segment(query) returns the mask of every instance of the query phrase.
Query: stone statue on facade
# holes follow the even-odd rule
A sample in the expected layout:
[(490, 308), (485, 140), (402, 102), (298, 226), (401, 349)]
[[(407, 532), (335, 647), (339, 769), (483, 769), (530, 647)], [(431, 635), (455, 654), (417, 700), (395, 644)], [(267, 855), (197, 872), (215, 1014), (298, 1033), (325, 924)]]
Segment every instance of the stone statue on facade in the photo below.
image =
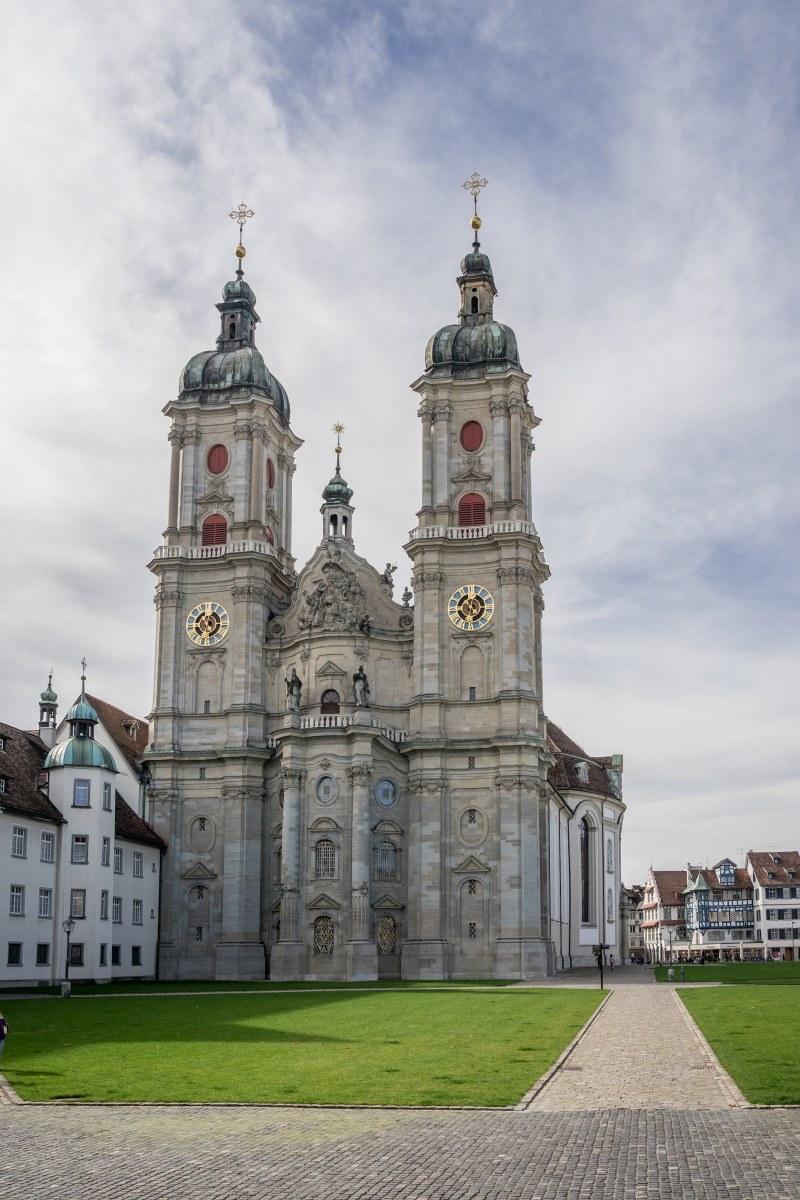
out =
[(402, 604), (403, 608), (408, 609), (413, 598), (413, 593), (407, 585), (402, 594)]
[(353, 689), (355, 705), (362, 708), (369, 706), (370, 690), (367, 677), (362, 664), (353, 676)]
[(390, 595), (392, 595), (394, 586), (393, 575), (397, 569), (397, 565), (387, 561), (385, 569), (381, 576), (381, 580), (384, 585), (388, 587)]
[(291, 674), (286, 677), (287, 701), (287, 711), (292, 712), (299, 713), (302, 687), (302, 682), (297, 674), (296, 669), (292, 668)]

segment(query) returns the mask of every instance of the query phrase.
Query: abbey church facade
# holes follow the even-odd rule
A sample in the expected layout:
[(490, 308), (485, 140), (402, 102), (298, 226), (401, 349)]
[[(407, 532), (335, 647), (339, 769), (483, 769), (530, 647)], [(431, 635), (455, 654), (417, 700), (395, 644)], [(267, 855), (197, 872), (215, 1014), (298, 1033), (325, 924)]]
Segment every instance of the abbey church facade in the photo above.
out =
[(412, 562), (412, 591), (395, 596), (391, 569), (372, 566), (357, 553), (357, 512), (339, 464), (322, 494), (320, 541), (310, 560), (299, 570), (292, 555), (292, 483), (300, 438), (294, 433), (288, 396), (256, 348), (256, 297), (240, 271), (223, 289), (216, 349), (193, 356), (181, 374), (177, 398), (166, 405), (171, 453), (167, 530), (150, 566), (157, 579), (155, 683), (149, 748), (148, 819), (168, 847), (163, 861), (159, 961), (160, 978), (347, 979), (539, 978), (567, 966), (593, 964), (592, 945), (602, 943), (619, 956), (620, 847), (623, 816), (620, 756), (590, 756), (548, 719), (542, 694), (542, 590), (549, 573), (535, 523), (531, 478), (532, 431), (537, 424), (513, 331), (494, 319), (494, 273), (476, 233), (458, 274), (459, 316), (430, 338), (418, 380), (422, 491), (405, 548)]

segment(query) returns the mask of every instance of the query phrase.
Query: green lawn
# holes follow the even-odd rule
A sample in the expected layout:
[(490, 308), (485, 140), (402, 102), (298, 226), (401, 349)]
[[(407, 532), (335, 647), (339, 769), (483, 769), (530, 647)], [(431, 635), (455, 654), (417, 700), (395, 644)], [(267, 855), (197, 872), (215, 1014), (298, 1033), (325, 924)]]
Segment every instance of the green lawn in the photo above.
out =
[[(148, 994), (164, 992), (269, 991), (284, 991), (338, 989), (372, 990), (403, 989), (502, 988), (512, 986), (516, 980), (490, 980), (416, 981), (412, 980), (346, 981), (332, 980), (328, 982), (289, 981), (283, 982), (261, 981), (144, 981), (136, 980), (112, 982), (106, 984), (88, 983), (74, 983), (72, 989), (73, 996), (120, 994)], [(0, 987), (0, 998), (11, 998), (22, 994), (39, 996), (60, 995), (60, 985), (38, 987), (32, 985), (27, 988)]]
[[(800, 962), (737, 962), (700, 965), (684, 964), (685, 982), (766, 983), (800, 983)], [(667, 981), (667, 966), (659, 965), (654, 968), (657, 981), (662, 982)], [(675, 981), (680, 981), (680, 964), (675, 964)]]
[(97, 1101), (294, 1102), (417, 1105), (504, 1105), (516, 1103), (574, 1036), (604, 997), (601, 992), (563, 989), (329, 992), (308, 989), (301, 994), (194, 995), (18, 1000), (4, 998), (2, 1008), (11, 1028), (1, 1068), (23, 1099)]
[(727, 988), (679, 989), (679, 995), (722, 1063), (750, 1102), (763, 1104), (800, 1104), (800, 988), (749, 985)]

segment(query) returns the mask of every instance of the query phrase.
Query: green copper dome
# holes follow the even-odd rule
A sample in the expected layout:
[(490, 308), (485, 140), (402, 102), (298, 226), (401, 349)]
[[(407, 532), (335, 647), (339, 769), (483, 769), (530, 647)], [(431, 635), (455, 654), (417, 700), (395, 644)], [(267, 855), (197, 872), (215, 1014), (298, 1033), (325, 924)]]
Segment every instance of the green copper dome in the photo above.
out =
[(498, 372), (521, 365), (515, 335), (511, 328), (492, 320), (483, 324), (470, 325), (454, 324), (445, 326), (430, 338), (425, 351), (425, 367), (435, 373), (452, 372), (459, 373), (482, 367), (488, 372)]
[(323, 490), (322, 497), (325, 503), (330, 504), (349, 504), (353, 494), (353, 492), (341, 475), (338, 465), (335, 474)]
[(41, 702), (46, 703), (56, 703), (58, 698), (56, 693), (53, 689), (50, 680), (47, 686), (40, 695)]
[(226, 392), (243, 389), (271, 399), (282, 422), (288, 424), (290, 417), (290, 406), (285, 388), (270, 371), (255, 344), (255, 331), (260, 319), (255, 309), (256, 295), (238, 271), (237, 278), (224, 284), (221, 302), (216, 305), (222, 320), (215, 350), (204, 351), (193, 356), (181, 372), (178, 388), (180, 398), (196, 398), (205, 403), (224, 402)]
[[(113, 757), (108, 750), (90, 737), (72, 737), (67, 740), (54, 746), (49, 752), (43, 764), (43, 769), (48, 770), (63, 767), (76, 767), (84, 769), (100, 768), (114, 773), (118, 773)], [(89, 710), (94, 712), (90, 705), (85, 705)]]
[(89, 702), (82, 696), (70, 709), (66, 715), (67, 722), (79, 721), (83, 721), (95, 723), (99, 723), (99, 718), (97, 712)]

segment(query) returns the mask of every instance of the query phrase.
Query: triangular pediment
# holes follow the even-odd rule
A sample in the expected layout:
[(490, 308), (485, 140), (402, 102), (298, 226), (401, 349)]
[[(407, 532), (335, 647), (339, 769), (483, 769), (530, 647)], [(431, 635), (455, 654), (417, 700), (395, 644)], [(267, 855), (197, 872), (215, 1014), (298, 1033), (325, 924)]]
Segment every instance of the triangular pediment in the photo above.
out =
[(332, 660), (328, 660), (316, 672), (317, 677), (336, 677), (338, 678), (346, 676), (346, 671), (342, 668), (336, 665)]
[(403, 911), (405, 906), (395, 898), (387, 894), (385, 894), (375, 901), (372, 905), (373, 910), (390, 911)]
[(389, 834), (400, 836), (403, 834), (403, 829), (394, 821), (387, 819), (380, 819), (372, 828), (372, 833)]
[(201, 880), (205, 881), (217, 878), (215, 871), (214, 872), (198, 861), (186, 870), (181, 877), (186, 880)]
[(473, 855), (470, 855), (460, 864), (453, 868), (453, 873), (466, 874), (490, 873), (490, 868)]
[(471, 482), (469, 481), (482, 482), (489, 481), (491, 477), (490, 473), (480, 472), (476, 467), (471, 467), (452, 477), (454, 482)]
[(198, 503), (203, 504), (231, 504), (235, 501), (233, 497), (219, 490), (212, 490), (204, 495), (199, 499)]
[(325, 893), (319, 895), (306, 906), (308, 910), (326, 910), (330, 909), (339, 910), (341, 907), (339, 903)]

